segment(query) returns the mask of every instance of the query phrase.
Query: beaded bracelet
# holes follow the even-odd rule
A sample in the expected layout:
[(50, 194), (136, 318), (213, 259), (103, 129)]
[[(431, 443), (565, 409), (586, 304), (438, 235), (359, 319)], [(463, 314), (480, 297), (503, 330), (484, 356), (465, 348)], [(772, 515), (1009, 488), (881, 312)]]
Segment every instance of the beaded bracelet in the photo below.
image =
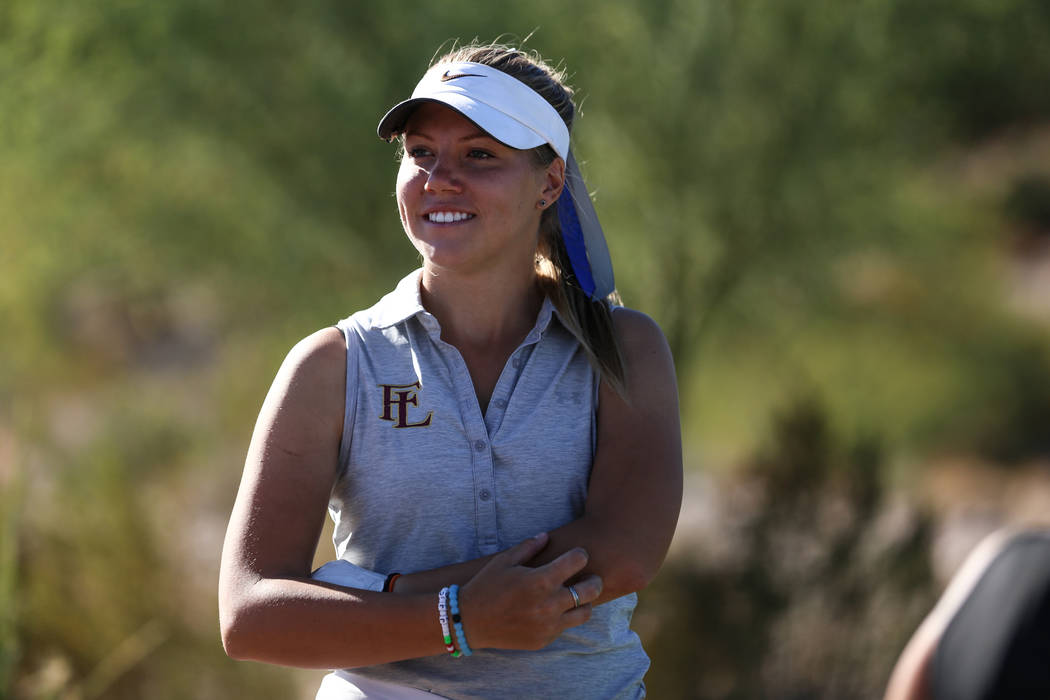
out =
[(463, 656), (470, 656), (472, 653), (467, 643), (458, 605), (458, 585), (452, 585), (449, 590), (449, 603), (451, 615), (460, 649)]
[(446, 651), (454, 656), (458, 657), (460, 654), (455, 648), (452, 642), (447, 613), (447, 600), (450, 588), (446, 587), (439, 592), (438, 601), (438, 618), (442, 630)]

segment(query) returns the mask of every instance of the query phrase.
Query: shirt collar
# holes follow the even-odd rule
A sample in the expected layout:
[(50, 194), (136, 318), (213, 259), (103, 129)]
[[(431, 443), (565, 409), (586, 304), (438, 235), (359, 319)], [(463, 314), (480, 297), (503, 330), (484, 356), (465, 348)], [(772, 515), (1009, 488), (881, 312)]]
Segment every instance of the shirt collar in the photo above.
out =
[[(383, 298), (379, 306), (379, 312), (374, 321), (376, 327), (384, 329), (402, 322), (411, 317), (422, 314), (428, 314), (422, 303), (420, 288), (421, 267), (403, 278), (392, 291)], [(553, 317), (557, 317), (561, 323), (561, 317), (550, 298), (545, 297), (529, 339), (546, 331)]]
[(384, 329), (397, 324), (415, 315), (427, 312), (422, 304), (420, 289), (420, 280), (422, 272), (421, 268), (414, 271), (402, 279), (393, 290), (382, 299), (379, 305), (378, 313), (374, 320), (375, 327)]

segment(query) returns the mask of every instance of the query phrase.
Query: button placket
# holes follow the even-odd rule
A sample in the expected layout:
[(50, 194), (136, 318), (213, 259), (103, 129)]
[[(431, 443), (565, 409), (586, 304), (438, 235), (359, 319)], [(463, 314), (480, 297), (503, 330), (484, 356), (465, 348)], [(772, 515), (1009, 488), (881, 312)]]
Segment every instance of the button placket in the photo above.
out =
[(475, 455), (474, 460), (475, 505), (478, 521), (478, 540), (481, 554), (485, 555), (498, 552), (498, 523), (496, 513), (494, 493), (495, 488), (492, 455), (489, 442), (478, 437), (472, 443)]
[(511, 366), (514, 371), (502, 373), (494, 392), (497, 396), (489, 401), (495, 410), (482, 415), (469, 372), (461, 353), (453, 346), (432, 335), (448, 363), (459, 404), (468, 443), (472, 450), (472, 471), (473, 477), (476, 533), (480, 554), (485, 555), (496, 553), (500, 547), (495, 491), (495, 468), (491, 442), (492, 436), (496, 434), (513, 389), (522, 373), (526, 360), (544, 335), (540, 330), (534, 329), (512, 355)]
[[(498, 524), (495, 511), (493, 462), (488, 437), (488, 429), (481, 412), (467, 366), (458, 350), (453, 346), (436, 339), (437, 344), (447, 361), (466, 433), (467, 443), (472, 455), (472, 488), (474, 495), (475, 529), (480, 555), (493, 554), (499, 550)], [(482, 493), (488, 494), (483, 498)]]

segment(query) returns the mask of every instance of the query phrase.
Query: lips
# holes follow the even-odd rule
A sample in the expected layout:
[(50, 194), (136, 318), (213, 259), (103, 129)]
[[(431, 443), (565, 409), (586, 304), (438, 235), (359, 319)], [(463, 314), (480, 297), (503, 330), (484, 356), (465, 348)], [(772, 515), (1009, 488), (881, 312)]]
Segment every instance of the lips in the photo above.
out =
[(434, 223), (443, 224), (460, 222), (474, 218), (474, 214), (458, 211), (434, 211), (426, 214), (425, 217), (429, 222)]

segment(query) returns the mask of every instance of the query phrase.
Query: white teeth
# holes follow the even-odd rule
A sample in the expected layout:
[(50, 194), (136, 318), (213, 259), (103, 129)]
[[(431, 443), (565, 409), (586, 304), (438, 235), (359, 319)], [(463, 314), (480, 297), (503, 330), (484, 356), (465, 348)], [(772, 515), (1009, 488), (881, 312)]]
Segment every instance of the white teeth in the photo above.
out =
[(427, 215), (428, 220), (434, 223), (451, 223), (473, 218), (474, 215), (461, 212), (433, 212)]

